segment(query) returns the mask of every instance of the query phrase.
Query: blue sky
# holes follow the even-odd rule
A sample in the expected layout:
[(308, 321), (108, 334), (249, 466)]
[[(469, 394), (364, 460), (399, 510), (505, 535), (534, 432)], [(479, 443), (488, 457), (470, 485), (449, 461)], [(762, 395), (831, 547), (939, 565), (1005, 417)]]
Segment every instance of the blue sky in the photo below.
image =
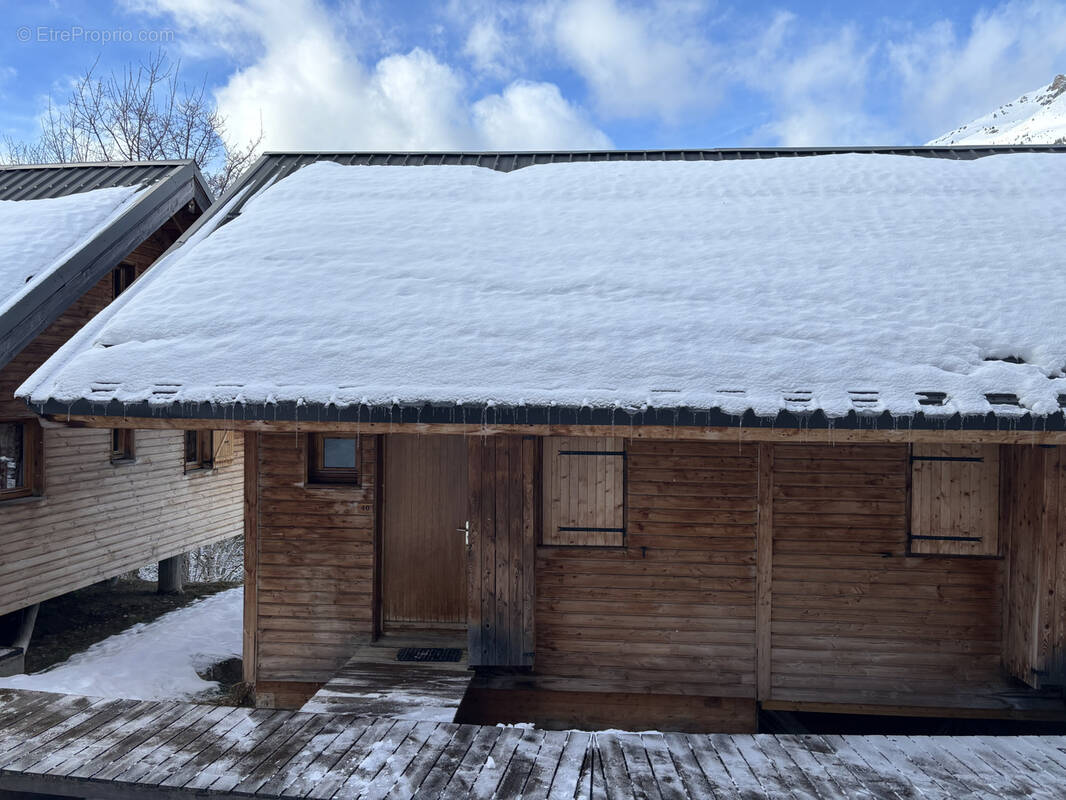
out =
[(277, 149), (472, 149), (850, 144), (919, 144), (1046, 83), (1066, 68), (1066, 0), (842, 2), (715, 2), (711, 0), (538, 0), (524, 3), (445, 0), (434, 2), (291, 0), (126, 0), (111, 5), (83, 0), (24, 3), (0, 2), (0, 133), (17, 138), (33, 137), (48, 96), (62, 98), (72, 78), (98, 59), (106, 71), (143, 58), (162, 42), (190, 81), (206, 80), (236, 140), (254, 135), (262, 126), (266, 146)]

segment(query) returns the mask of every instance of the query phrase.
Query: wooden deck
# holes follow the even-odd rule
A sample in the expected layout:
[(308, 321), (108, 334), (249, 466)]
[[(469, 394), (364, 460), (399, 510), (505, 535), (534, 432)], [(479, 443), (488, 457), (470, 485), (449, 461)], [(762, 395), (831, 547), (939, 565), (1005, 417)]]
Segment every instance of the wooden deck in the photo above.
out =
[(808, 800), (942, 798), (1061, 798), (1066, 784), (1066, 737), (963, 737), (715, 735), (550, 731), (159, 702), (112, 700), (6, 690), (0, 692), (0, 790), (99, 798), (184, 798), (211, 795), (270, 798), (472, 797), (477, 798), (648, 798), (666, 800), (689, 798), (783, 798)]
[(399, 648), (366, 645), (359, 648), (347, 664), (302, 707), (300, 711), (314, 713), (340, 713), (421, 721), (452, 722), (474, 674), (468, 667), (465, 652), (460, 662), (431, 663), (421, 662), (402, 662), (395, 660)]

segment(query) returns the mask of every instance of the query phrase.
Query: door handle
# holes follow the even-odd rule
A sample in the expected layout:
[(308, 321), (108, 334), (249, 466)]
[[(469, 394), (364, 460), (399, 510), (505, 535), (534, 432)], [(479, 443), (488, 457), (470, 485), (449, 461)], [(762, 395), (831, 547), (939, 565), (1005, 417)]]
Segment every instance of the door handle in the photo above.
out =
[(464, 533), (465, 546), (469, 547), (470, 527), (470, 522), (466, 520), (464, 527), (455, 529), (458, 532)]

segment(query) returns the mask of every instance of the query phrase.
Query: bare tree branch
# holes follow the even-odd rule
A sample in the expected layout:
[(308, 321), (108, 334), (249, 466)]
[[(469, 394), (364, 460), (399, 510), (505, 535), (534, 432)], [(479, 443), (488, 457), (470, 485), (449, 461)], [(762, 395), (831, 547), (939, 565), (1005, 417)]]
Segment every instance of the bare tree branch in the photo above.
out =
[(51, 97), (42, 118), (40, 137), (31, 143), (5, 138), (0, 149), (0, 163), (54, 163), (113, 160), (194, 159), (203, 172), (214, 193), (220, 194), (256, 159), (263, 137), (263, 132), (238, 145), (226, 139), (226, 119), (219, 113), (208, 92), (206, 78), (191, 86), (180, 79), (180, 61), (171, 61), (164, 50), (157, 51), (145, 61), (100, 78), (96, 61), (76, 80), (63, 104), (55, 104)]

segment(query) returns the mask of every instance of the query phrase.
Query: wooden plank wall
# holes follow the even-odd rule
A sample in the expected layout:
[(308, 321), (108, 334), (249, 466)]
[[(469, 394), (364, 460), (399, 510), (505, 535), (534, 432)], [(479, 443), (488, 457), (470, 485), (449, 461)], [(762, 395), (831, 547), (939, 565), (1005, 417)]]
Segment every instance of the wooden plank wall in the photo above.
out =
[(771, 657), (771, 700), (939, 706), (971, 702), (971, 695), (987, 686), (1002, 687), (1000, 660), (1003, 562), (996, 559), (905, 557), (907, 537), (907, 499), (908, 447), (895, 445), (845, 445), (831, 446), (778, 445), (774, 447)]
[[(0, 502), (0, 613), (12, 611), (241, 532), (241, 434), (235, 434), (235, 459), (233, 465), (210, 472), (183, 475), (183, 433), (179, 431), (136, 431), (135, 438), (136, 464), (111, 464), (111, 430), (79, 429), (49, 426), (43, 430), (44, 496)], [(36, 418), (32, 411), (13, 395), (15, 389), (75, 332), (111, 301), (112, 279), (109, 273), (0, 371), (0, 418)], [(167, 242), (155, 236), (127, 258), (142, 268), (159, 254)]]
[(301, 434), (260, 434), (258, 475), (259, 559), (255, 590), (257, 598), (256, 663), (257, 681), (325, 682), (350, 656), (356, 644), (368, 641), (373, 629), (372, 602), (379, 437), (360, 437), (361, 486), (310, 486), (306, 484), (307, 435)]
[(1005, 447), (1002, 460), (1003, 480), (1003, 529), (1006, 540), (1006, 604), (1003, 657), (1005, 666), (1012, 675), (1035, 687), (1066, 684), (1066, 605), (1062, 598), (1066, 597), (1066, 483), (1061, 447)]
[(537, 442), (530, 438), (515, 436), (469, 437), (470, 543), (468, 569), (469, 591), (468, 648), (470, 665), (528, 666), (533, 664), (534, 644), (534, 597), (536, 512), (535, 491)]
[(588, 691), (672, 694), (755, 698), (755, 560), (757, 505), (757, 445), (664, 442), (633, 440), (628, 442), (628, 531), (624, 548), (539, 547), (537, 552), (536, 669), (542, 685)]

